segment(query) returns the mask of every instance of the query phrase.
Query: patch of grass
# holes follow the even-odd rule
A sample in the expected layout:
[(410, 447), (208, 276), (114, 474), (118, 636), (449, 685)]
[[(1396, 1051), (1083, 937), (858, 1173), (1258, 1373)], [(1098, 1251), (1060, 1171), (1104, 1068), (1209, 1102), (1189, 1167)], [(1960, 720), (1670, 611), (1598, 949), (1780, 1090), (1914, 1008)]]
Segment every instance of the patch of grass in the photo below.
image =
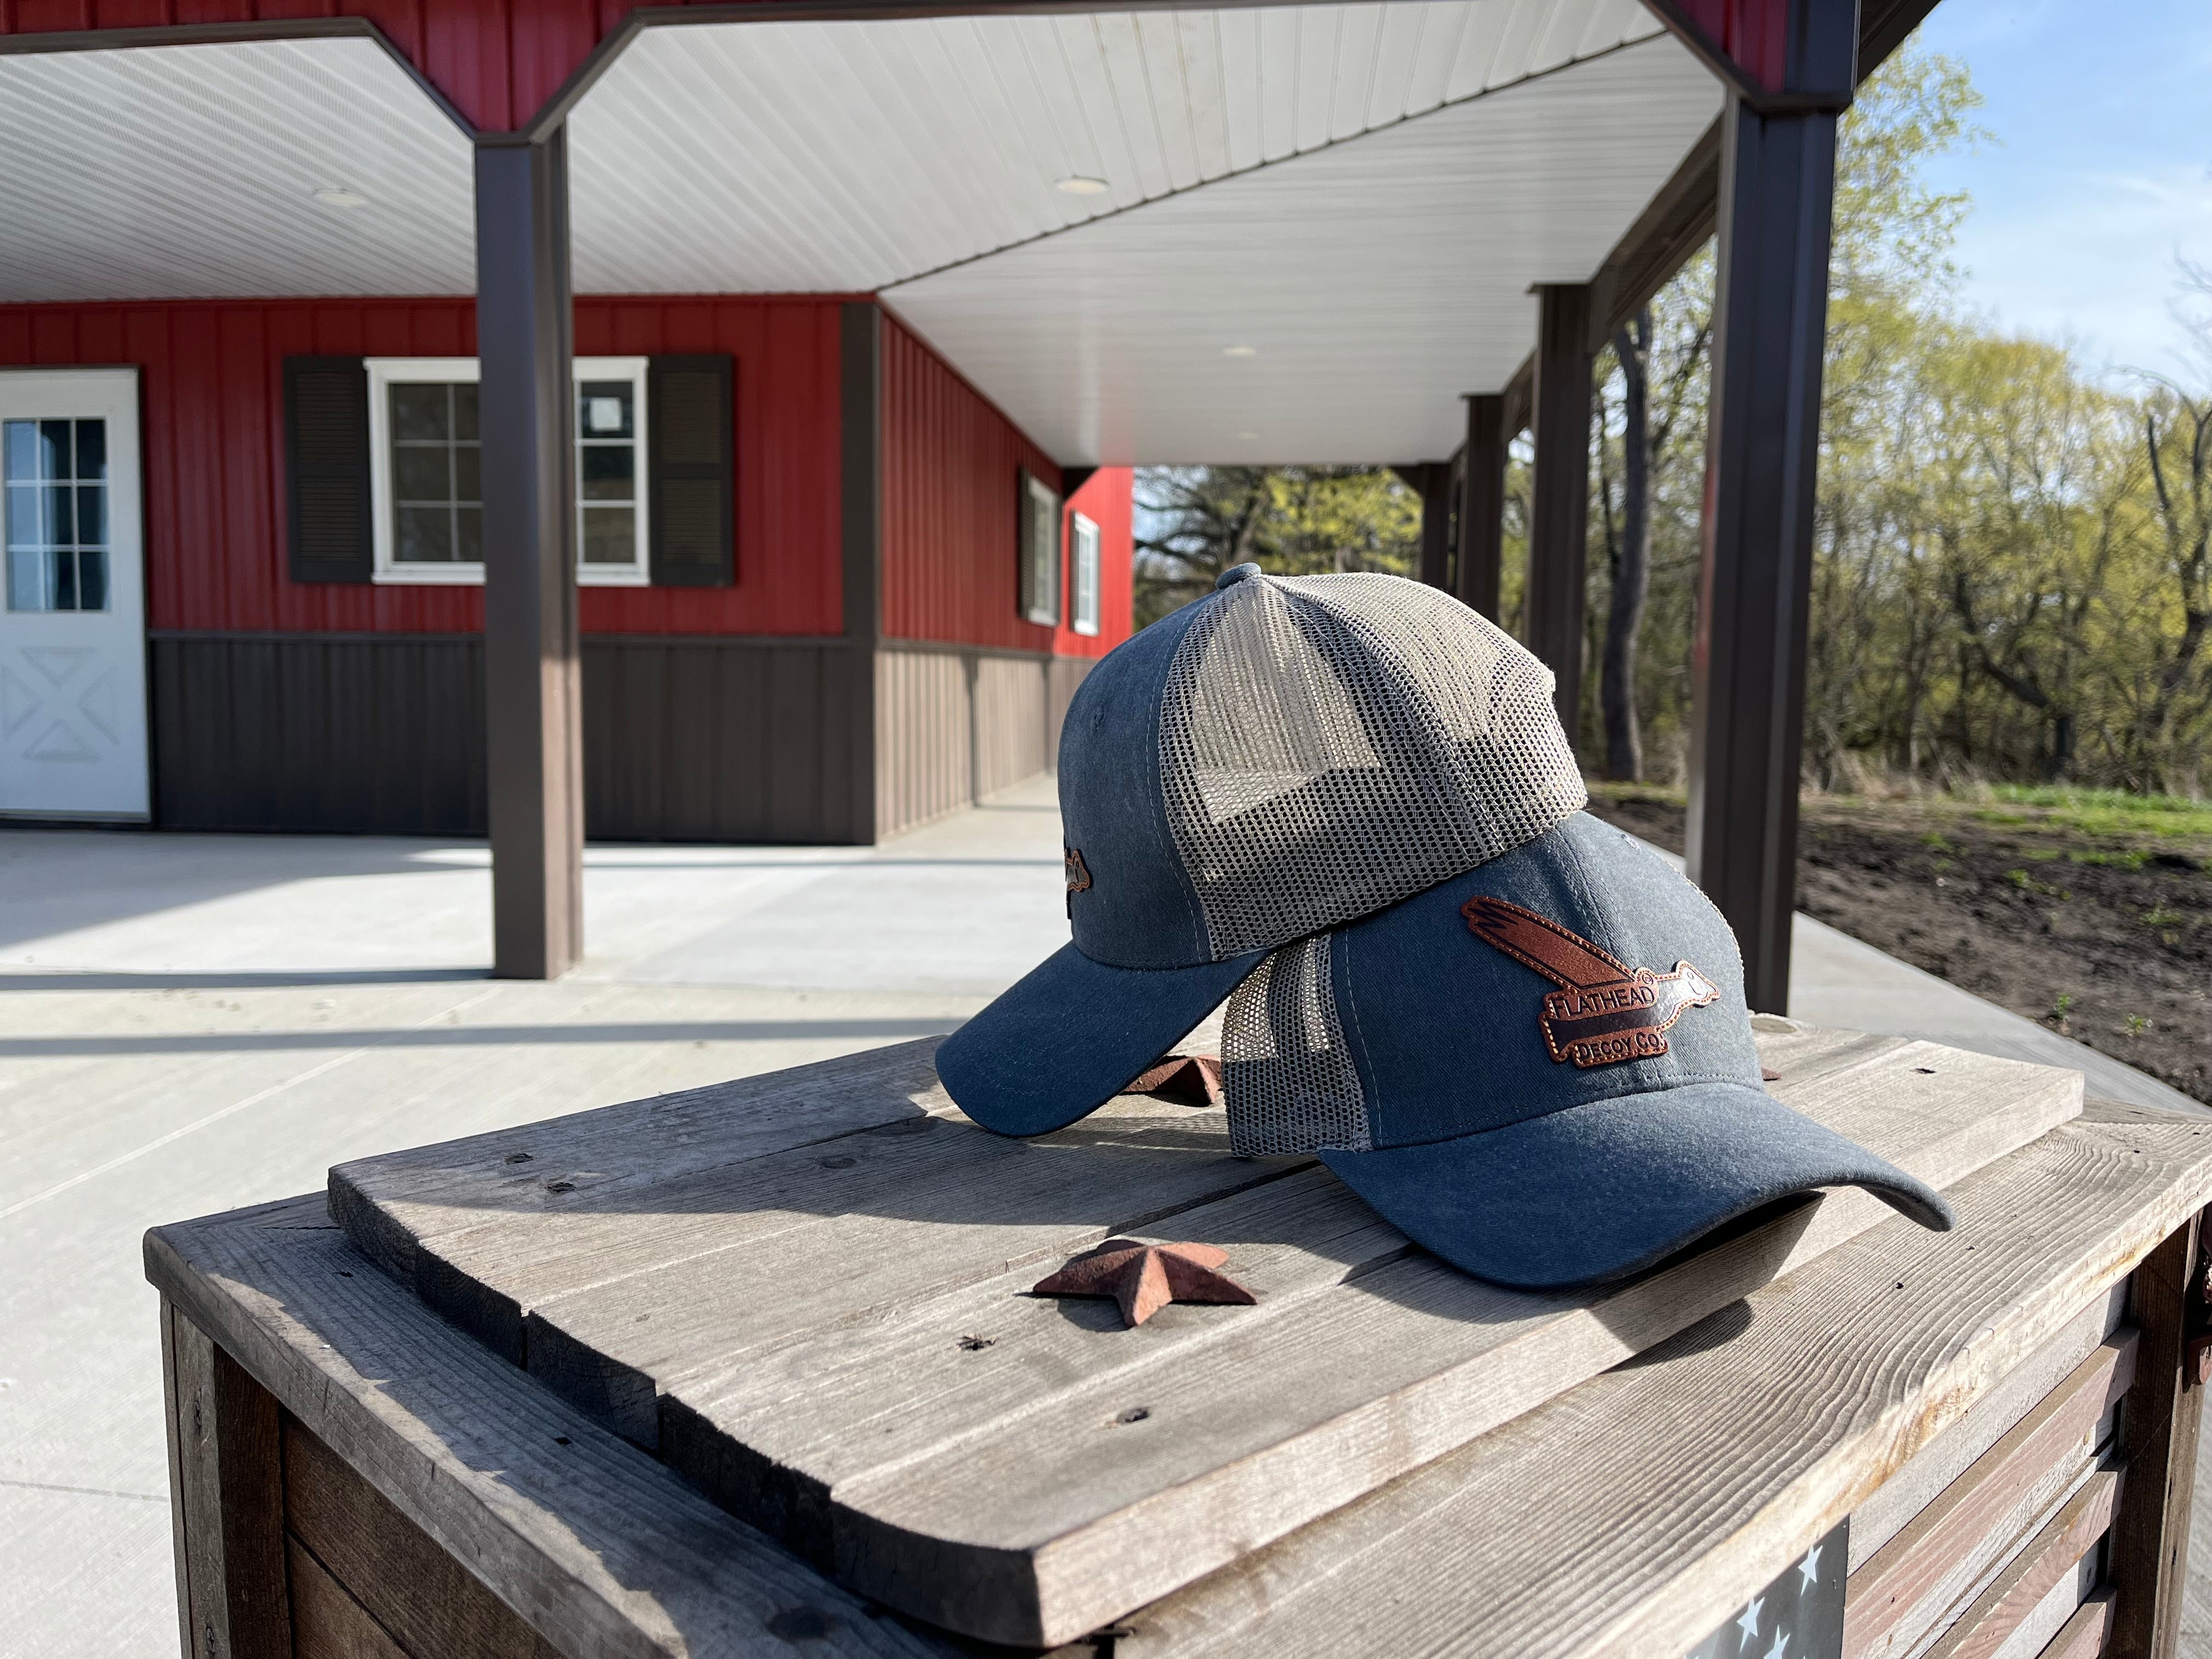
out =
[(2171, 910), (2160, 906), (2146, 912), (2143, 919), (2148, 926), (2163, 928), (2177, 927), (2189, 919), (2182, 913)]
[(2116, 850), (2095, 849), (2087, 851), (2070, 850), (2064, 854), (2068, 860), (2079, 865), (2105, 867), (2118, 867), (2139, 872), (2148, 861), (2150, 854), (2142, 849)]
[(2147, 1017), (2140, 1014), (2130, 1014), (2124, 1017), (2124, 1034), (2131, 1037), (2140, 1037), (2150, 1030), (2150, 1023)]
[(1958, 848), (1939, 831), (1928, 831), (1920, 837), (1923, 844), (1936, 853), (1948, 854), (1955, 853)]
[(2076, 1000), (2073, 994), (2062, 993), (2055, 1000), (2051, 1018), (2062, 1030), (2065, 1025)]
[(2053, 848), (2028, 848), (2023, 855), (2031, 862), (2045, 862), (2054, 861), (2064, 856), (2063, 849)]
[(2025, 869), (2014, 869), (2005, 872), (2006, 879), (2017, 888), (2025, 892), (2038, 893), (2065, 901), (2071, 896), (2067, 891), (2054, 885), (2033, 878)]
[[(2144, 835), (2166, 838), (2212, 838), (2212, 802), (2168, 796), (2136, 795), (2117, 790), (2075, 789), (2049, 786), (1998, 785), (1991, 788), (1991, 798), (2009, 806), (2042, 809), (2052, 822), (2095, 835)], [(1978, 814), (1989, 822), (2026, 823), (2025, 817), (2006, 817), (1987, 811)]]

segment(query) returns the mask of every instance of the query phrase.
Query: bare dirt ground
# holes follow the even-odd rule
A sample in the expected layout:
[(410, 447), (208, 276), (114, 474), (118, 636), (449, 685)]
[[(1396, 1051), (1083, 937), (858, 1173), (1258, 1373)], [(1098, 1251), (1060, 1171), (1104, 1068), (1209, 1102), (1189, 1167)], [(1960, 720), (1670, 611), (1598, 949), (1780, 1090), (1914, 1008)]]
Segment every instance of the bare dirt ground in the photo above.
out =
[[(1802, 805), (1798, 903), (1808, 914), (1896, 957), (2151, 1074), (2203, 1101), (2212, 1102), (2212, 836), (2195, 813), (2159, 821), (2146, 814), (1932, 798), (1887, 800), (1807, 796)], [(1680, 852), (1685, 811), (1680, 792), (1593, 783), (1591, 811), (1658, 844)]]

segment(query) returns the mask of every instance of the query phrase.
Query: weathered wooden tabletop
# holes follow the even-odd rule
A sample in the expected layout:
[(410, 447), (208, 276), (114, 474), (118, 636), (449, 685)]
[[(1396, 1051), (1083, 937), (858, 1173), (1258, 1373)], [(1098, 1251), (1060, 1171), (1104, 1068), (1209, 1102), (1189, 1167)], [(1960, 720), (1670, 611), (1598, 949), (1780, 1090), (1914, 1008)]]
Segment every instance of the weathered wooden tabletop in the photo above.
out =
[[(1879, 1200), (1849, 1188), (1622, 1288), (1539, 1297), (1487, 1285), (1417, 1250), (1313, 1159), (1232, 1158), (1223, 1113), (1127, 1096), (1056, 1135), (1009, 1140), (969, 1124), (937, 1086), (927, 1041), (749, 1082), (740, 1101), (648, 1103), (338, 1167), (331, 1206), (355, 1239), (440, 1310), (848, 1587), (943, 1626), (995, 1641), (1045, 1646), (1102, 1626), (1545, 1401), (1889, 1217)], [(1763, 1039), (1778, 1097), (1942, 1187), (2032, 1140), (2080, 1110), (2079, 1075), (1887, 1038), (1776, 1030)], [(1178, 1306), (1127, 1332), (1111, 1307), (1030, 1297), (1028, 1287), (1072, 1255), (1115, 1234), (1221, 1245), (1256, 1307)]]

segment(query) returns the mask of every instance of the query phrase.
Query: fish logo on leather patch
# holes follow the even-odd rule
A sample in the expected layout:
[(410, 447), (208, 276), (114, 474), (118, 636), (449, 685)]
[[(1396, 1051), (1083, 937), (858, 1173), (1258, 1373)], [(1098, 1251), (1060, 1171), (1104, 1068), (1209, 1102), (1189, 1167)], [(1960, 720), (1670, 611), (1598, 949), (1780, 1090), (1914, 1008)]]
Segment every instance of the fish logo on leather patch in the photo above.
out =
[(1538, 1020), (1553, 1060), (1586, 1068), (1665, 1055), (1669, 1050), (1665, 1034), (1686, 1009), (1709, 1005), (1721, 995), (1717, 987), (1687, 961), (1678, 961), (1669, 974), (1630, 967), (1597, 945), (1535, 912), (1500, 899), (1479, 896), (1461, 908), (1472, 933), (1562, 988), (1545, 994)]
[(1065, 848), (1064, 859), (1066, 890), (1070, 895), (1091, 889), (1092, 880), (1079, 848)]

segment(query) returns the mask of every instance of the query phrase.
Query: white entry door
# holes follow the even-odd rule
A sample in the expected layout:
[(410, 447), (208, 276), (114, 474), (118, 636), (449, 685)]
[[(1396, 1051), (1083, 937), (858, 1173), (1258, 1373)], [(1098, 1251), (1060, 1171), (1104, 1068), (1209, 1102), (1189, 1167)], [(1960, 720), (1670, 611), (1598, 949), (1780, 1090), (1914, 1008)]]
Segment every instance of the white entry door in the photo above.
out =
[(145, 821), (150, 815), (137, 370), (123, 369), (0, 370), (0, 482), (4, 482), (5, 604), (0, 610), (0, 817)]

